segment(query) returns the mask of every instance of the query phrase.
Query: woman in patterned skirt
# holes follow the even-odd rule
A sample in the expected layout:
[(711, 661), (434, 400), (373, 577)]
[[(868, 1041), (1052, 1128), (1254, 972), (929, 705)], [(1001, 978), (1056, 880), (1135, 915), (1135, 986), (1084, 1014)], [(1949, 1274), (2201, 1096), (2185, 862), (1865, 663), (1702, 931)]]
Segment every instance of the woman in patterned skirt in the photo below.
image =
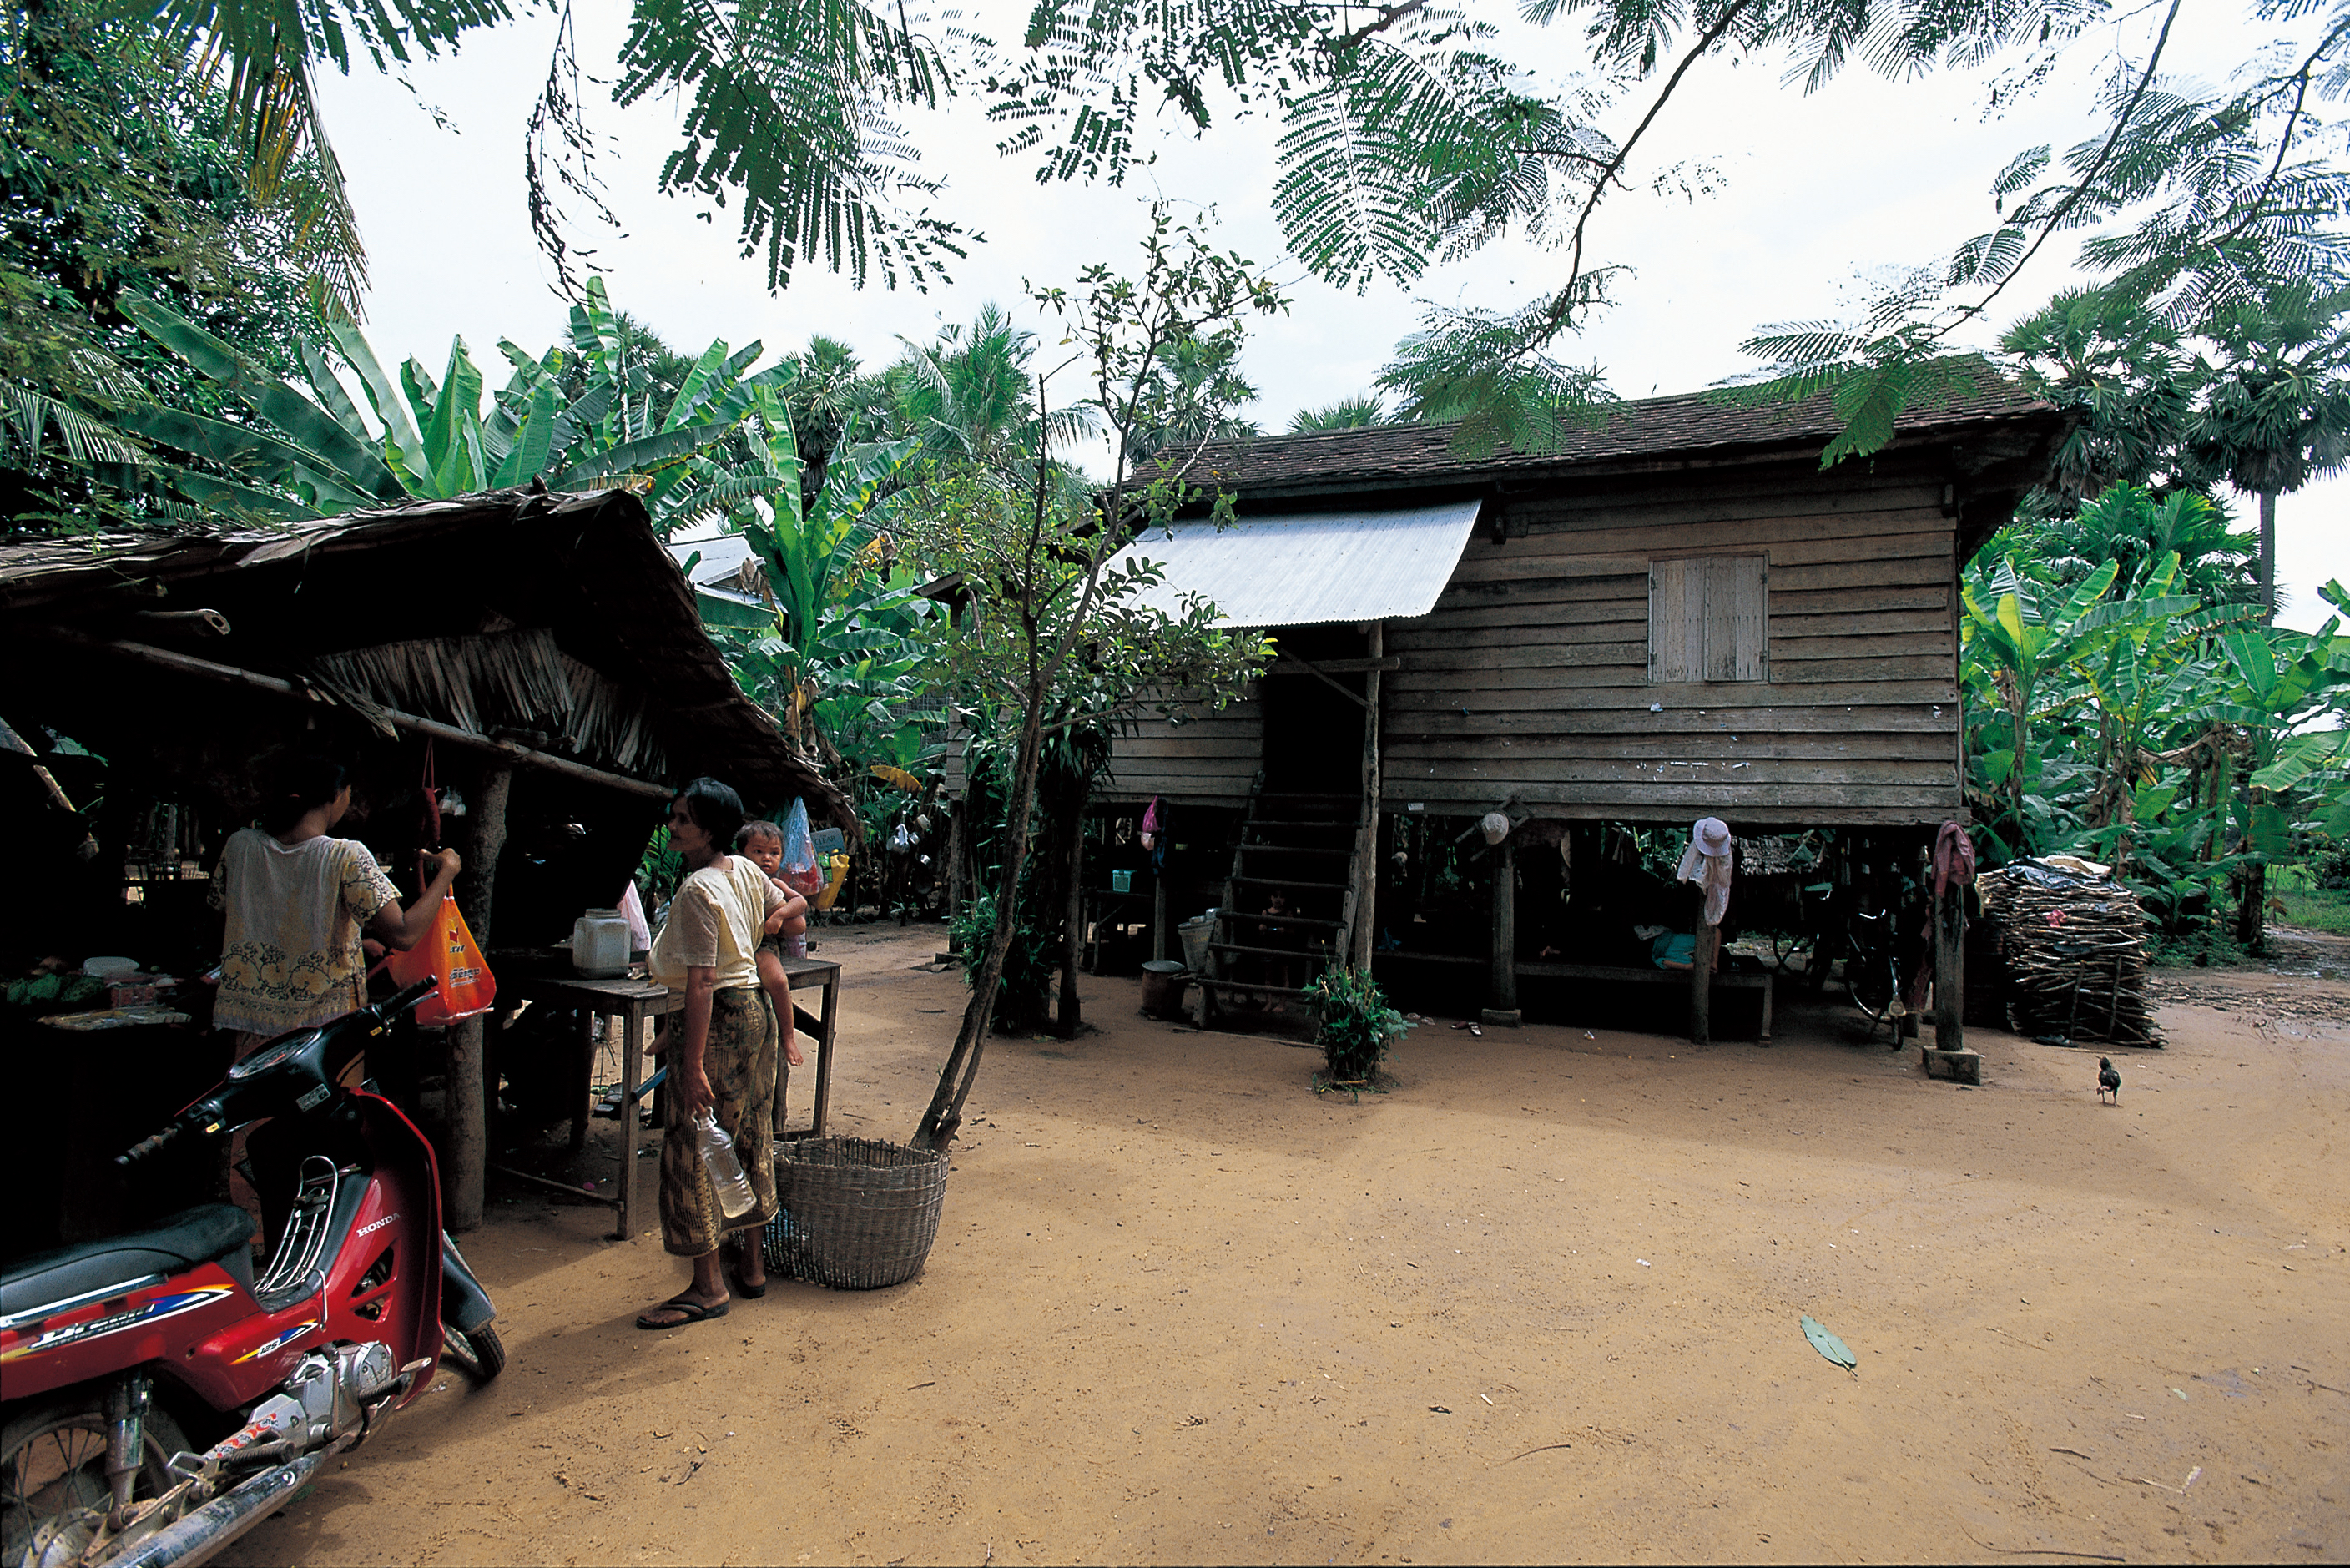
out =
[[(671, 802), (669, 839), (689, 868), (649, 955), (649, 977), (684, 995), (684, 1006), (664, 1032), (670, 1077), (658, 1202), (666, 1251), (694, 1262), (691, 1287), (638, 1316), (640, 1329), (670, 1329), (726, 1314), (731, 1301), (720, 1249), (731, 1232), (739, 1239), (735, 1291), (754, 1299), (766, 1290), (760, 1231), (775, 1211), (771, 1115), (780, 1034), (772, 1007), (759, 983), (754, 957), (766, 922), (783, 906), (783, 896), (760, 868), (744, 857), (726, 854), (744, 816), (735, 791), (711, 778), (697, 778)], [(726, 1220), (700, 1153), (693, 1119), (706, 1108), (731, 1139), (757, 1200), (751, 1213)]]

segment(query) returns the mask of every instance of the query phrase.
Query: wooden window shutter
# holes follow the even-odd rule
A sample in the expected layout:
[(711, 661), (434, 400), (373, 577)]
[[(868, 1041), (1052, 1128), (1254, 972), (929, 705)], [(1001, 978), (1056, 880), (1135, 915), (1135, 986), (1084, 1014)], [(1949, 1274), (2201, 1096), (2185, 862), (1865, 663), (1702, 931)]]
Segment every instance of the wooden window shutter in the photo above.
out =
[(1651, 561), (1648, 678), (1651, 682), (1767, 681), (1767, 556), (1695, 556)]
[(1648, 680), (1653, 683), (1690, 681), (1702, 679), (1704, 608), (1704, 576), (1701, 558), (1652, 560), (1650, 570)]

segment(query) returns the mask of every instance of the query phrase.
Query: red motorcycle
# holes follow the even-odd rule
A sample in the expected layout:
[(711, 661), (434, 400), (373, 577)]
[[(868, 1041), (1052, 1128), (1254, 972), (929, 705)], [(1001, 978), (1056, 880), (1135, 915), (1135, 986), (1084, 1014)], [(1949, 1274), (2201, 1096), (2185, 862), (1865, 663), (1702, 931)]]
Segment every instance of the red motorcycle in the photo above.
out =
[(226, 1079), (120, 1159), (130, 1167), (185, 1137), (220, 1138), (265, 1117), (248, 1149), (275, 1252), (257, 1280), (248, 1248), (251, 1217), (233, 1204), (188, 1208), (155, 1228), (25, 1257), (0, 1272), (0, 1568), (199, 1564), (286, 1504), (317, 1469), (421, 1392), (444, 1352), (480, 1382), (497, 1376), (504, 1362), (491, 1302), (441, 1226), (438, 1177), (431, 1145), (397, 1106), (372, 1092), (338, 1086), (361, 1048), (414, 1006), (434, 983), (428, 979), (372, 1007), (272, 1042), (230, 1069)]

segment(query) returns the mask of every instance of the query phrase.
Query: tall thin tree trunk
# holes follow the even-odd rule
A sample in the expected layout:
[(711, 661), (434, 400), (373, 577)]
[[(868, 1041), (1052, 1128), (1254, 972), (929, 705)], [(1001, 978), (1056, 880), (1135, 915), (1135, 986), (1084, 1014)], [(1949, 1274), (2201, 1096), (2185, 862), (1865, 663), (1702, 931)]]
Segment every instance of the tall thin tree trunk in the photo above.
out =
[(2277, 607), (2275, 586), (2276, 552), (2276, 491), (2263, 491), (2260, 495), (2259, 559), (2258, 564), (2260, 595), (2265, 618), (2273, 620)]
[(1071, 815), (1066, 862), (1068, 880), (1057, 1031), (1064, 1038), (1075, 1038), (1082, 1025), (1077, 980), (1083, 940), (1084, 878), (1083, 875), (1084, 820), (1082, 810)]
[(976, 1076), (1008, 953), (1016, 933), (1018, 883), (1027, 857), (1042, 746), (1044, 692), (1032, 681), (1015, 760), (1001, 872), (998, 879), (994, 922), (984, 958), (972, 980), (972, 995), (931, 1099), (911, 1140), (916, 1147), (936, 1149), (951, 1143), (960, 1126), (962, 1109)]

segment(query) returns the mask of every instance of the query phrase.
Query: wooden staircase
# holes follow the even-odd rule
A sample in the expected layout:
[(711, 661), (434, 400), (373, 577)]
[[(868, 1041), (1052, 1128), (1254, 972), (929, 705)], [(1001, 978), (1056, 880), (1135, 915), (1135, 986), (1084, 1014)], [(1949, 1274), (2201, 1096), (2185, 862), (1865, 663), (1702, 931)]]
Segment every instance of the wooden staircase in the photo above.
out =
[[(1232, 869), (1223, 889), (1206, 974), (1199, 980), (1204, 1000), (1203, 1023), (1212, 1025), (1222, 1012), (1236, 1022), (1249, 1013), (1263, 1016), (1286, 1002), (1288, 1021), (1310, 1024), (1313, 1014), (1303, 988), (1347, 950), (1357, 905), (1355, 879), (1363, 826), (1359, 795), (1262, 792), (1253, 795), (1234, 847)], [(1263, 913), (1278, 893), (1286, 900), (1284, 913)]]

